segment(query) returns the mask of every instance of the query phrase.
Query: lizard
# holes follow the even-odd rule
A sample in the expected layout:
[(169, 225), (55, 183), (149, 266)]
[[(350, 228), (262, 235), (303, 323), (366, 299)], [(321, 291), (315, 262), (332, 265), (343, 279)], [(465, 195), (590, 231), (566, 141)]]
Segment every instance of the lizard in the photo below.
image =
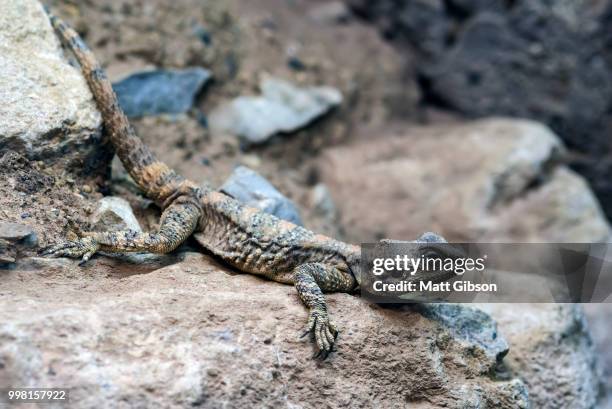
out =
[[(145, 195), (162, 209), (158, 231), (138, 232), (132, 230), (109, 232), (81, 232), (78, 238), (51, 245), (40, 252), (45, 256), (81, 258), (80, 265), (84, 264), (98, 251), (121, 253), (135, 252), (167, 253), (174, 250), (192, 235), (207, 250), (241, 272), (254, 274), (277, 282), (294, 286), (299, 297), (308, 310), (308, 319), (303, 337), (311, 333), (317, 348), (315, 355), (325, 359), (334, 347), (339, 331), (335, 323), (331, 320), (324, 294), (328, 292), (358, 293), (361, 276), (361, 247), (322, 235), (241, 203), (207, 184), (198, 184), (183, 177), (156, 158), (151, 149), (138, 137), (121, 108), (110, 81), (94, 55), (76, 31), (59, 18), (46, 9), (51, 24), (63, 45), (75, 56), (101, 114), (105, 132), (128, 173)], [(432, 233), (425, 233), (416, 241), (420, 243), (446, 243), (442, 237)], [(451, 276), (443, 275), (435, 280), (448, 280)]]

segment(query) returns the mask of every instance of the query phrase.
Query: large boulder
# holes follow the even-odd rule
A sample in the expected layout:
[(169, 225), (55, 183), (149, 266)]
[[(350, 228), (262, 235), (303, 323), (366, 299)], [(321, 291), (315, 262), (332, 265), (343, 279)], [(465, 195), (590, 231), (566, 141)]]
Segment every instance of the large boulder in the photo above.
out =
[(95, 106), (92, 96), (78, 67), (71, 66), (64, 57), (58, 41), (41, 4), (35, 0), (1, 2), (0, 8), (0, 90), (0, 151), (15, 150), (31, 159), (44, 161), (48, 164), (59, 164), (65, 170), (92, 176), (106, 171), (111, 153), (110, 147), (101, 144), (102, 134), (101, 117)]
[(453, 240), (466, 242), (483, 241), (523, 241), (577, 242), (604, 241), (610, 236), (610, 228), (594, 196), (583, 179), (560, 163), (563, 146), (557, 137), (545, 126), (526, 120), (492, 119), (463, 124), (411, 128), (398, 135), (367, 140), (348, 146), (329, 149), (319, 162), (322, 181), (328, 185), (335, 203), (340, 204), (341, 221), (349, 239), (356, 242), (370, 241), (383, 237), (406, 239), (417, 236), (423, 231), (436, 231)]
[[(330, 149), (320, 161), (320, 174), (338, 205), (343, 227), (351, 240), (371, 241), (381, 237), (400, 239), (417, 235), (422, 231), (433, 230), (457, 242), (588, 242), (607, 241), (611, 231), (595, 198), (582, 178), (560, 163), (563, 145), (548, 128), (534, 122), (522, 120), (492, 119), (457, 125), (412, 128), (399, 135), (362, 141), (351, 146)], [(590, 408), (600, 401), (600, 379), (596, 356), (581, 307), (540, 304), (523, 305), (495, 304), (474, 306), (488, 312), (499, 324), (499, 331), (509, 344), (510, 352), (504, 361), (509, 373), (526, 381), (533, 408)], [(453, 313), (448, 321), (460, 323), (464, 312)]]
[(508, 348), (497, 332), (495, 324), (486, 314), (465, 314), (467, 320), (477, 322), (468, 333), (452, 331), (443, 320), (427, 318), (410, 308), (385, 308), (348, 294), (328, 294), (330, 311), (341, 330), (336, 351), (325, 362), (313, 359), (313, 344), (307, 339), (299, 339), (308, 316), (293, 287), (267, 281), (250, 275), (235, 275), (207, 256), (186, 252), (179, 263), (144, 274), (134, 274), (140, 269), (119, 268), (100, 258), (81, 271), (74, 261), (49, 268), (54, 273), (32, 270), (25, 262), (2, 275), (0, 294), (10, 294), (0, 298), (0, 388), (32, 386), (69, 387), (72, 408), (116, 407), (119, 401), (127, 407), (167, 408), (192, 407), (219, 407), (228, 404), (233, 407), (403, 407), (407, 406), (461, 408), (529, 408), (529, 401), (523, 382), (515, 379), (497, 380), (496, 369)]

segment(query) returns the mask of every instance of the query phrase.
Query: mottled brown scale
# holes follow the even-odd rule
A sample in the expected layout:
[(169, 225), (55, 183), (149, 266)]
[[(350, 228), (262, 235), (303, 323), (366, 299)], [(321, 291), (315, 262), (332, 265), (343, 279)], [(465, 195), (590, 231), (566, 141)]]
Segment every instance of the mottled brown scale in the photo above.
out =
[(308, 332), (313, 334), (320, 352), (325, 356), (331, 351), (338, 331), (330, 320), (323, 292), (339, 291), (348, 292), (355, 290), (359, 276), (360, 248), (310, 231), (304, 228), (242, 204), (230, 197), (185, 179), (156, 158), (152, 151), (137, 136), (119, 105), (111, 84), (93, 55), (75, 31), (51, 14), (50, 20), (63, 44), (75, 55), (102, 115), (106, 132), (124, 166), (143, 192), (164, 210), (158, 232), (141, 233), (132, 231), (87, 233), (79, 240), (59, 244), (48, 249), (45, 253), (56, 256), (82, 257), (84, 263), (98, 250), (117, 252), (143, 251), (165, 253), (173, 250), (193, 234), (201, 245), (239, 270), (258, 275), (283, 283), (294, 284), (300, 298), (309, 309)]

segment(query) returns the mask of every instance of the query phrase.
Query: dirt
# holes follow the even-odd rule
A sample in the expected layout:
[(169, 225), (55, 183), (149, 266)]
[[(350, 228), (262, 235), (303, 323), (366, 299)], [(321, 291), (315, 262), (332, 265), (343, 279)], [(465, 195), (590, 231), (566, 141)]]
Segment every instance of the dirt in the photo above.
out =
[[(80, 31), (108, 72), (111, 79), (116, 80), (135, 71), (154, 67), (177, 68), (199, 65), (213, 71), (214, 82), (203, 91), (196, 106), (188, 115), (151, 117), (131, 120), (138, 133), (160, 158), (186, 176), (198, 182), (208, 181), (217, 186), (227, 178), (234, 167), (241, 164), (252, 168), (266, 177), (282, 192), (297, 203), (307, 227), (329, 234), (341, 235), (341, 230), (314, 211), (312, 187), (317, 183), (317, 170), (312, 161), (324, 148), (351, 141), (358, 129), (383, 127), (389, 120), (400, 118), (414, 120), (419, 118), (419, 94), (406, 61), (381, 39), (375, 29), (352, 19), (345, 23), (329, 24), (317, 23), (305, 16), (309, 10), (325, 2), (272, 0), (214, 2), (194, 0), (166, 1), (132, 1), (110, 0), (102, 2), (53, 1), (50, 5)], [(256, 93), (259, 78), (264, 72), (301, 84), (335, 86), (343, 92), (344, 100), (341, 108), (304, 130), (292, 135), (280, 135), (264, 146), (247, 150), (232, 136), (211, 138), (205, 125), (206, 113), (223, 101), (239, 95)], [(116, 179), (124, 179), (124, 175), (115, 172)]]
[[(82, 229), (87, 229), (89, 222), (89, 215), (93, 212), (96, 201), (103, 196), (98, 192), (94, 192), (92, 188), (94, 180), (80, 179), (73, 175), (57, 173), (56, 169), (49, 169), (38, 162), (32, 162), (15, 152), (9, 151), (0, 156), (0, 214), (3, 221), (20, 223), (32, 227), (36, 232), (40, 247), (61, 239), (68, 230), (80, 225)], [(24, 255), (32, 255), (36, 249), (25, 249)]]

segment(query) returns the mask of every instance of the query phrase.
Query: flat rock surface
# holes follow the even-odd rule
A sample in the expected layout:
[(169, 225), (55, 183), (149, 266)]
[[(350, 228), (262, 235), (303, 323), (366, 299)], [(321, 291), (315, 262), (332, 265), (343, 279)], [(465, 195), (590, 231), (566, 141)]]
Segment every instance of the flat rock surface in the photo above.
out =
[(0, 271), (0, 387), (25, 386), (67, 387), (71, 389), (71, 408), (113, 407), (117, 403), (150, 408), (209, 407), (403, 407), (408, 402), (418, 408), (461, 407), (528, 408), (526, 391), (519, 380), (494, 381), (490, 376), (497, 362), (477, 344), (454, 336), (440, 323), (427, 319), (409, 308), (384, 308), (347, 294), (328, 295), (330, 310), (341, 331), (336, 352), (323, 362), (312, 359), (314, 349), (309, 339), (300, 339), (308, 315), (292, 287), (228, 271), (207, 256), (187, 252), (171, 266), (151, 271), (143, 267), (98, 256), (84, 269), (76, 268), (76, 261), (52, 262), (44, 269), (22, 266), (9, 271)]
[(0, 221), (0, 238), (3, 239), (13, 241), (18, 241), (26, 238), (29, 236), (36, 235), (32, 228), (24, 224), (17, 223), (5, 222)]

